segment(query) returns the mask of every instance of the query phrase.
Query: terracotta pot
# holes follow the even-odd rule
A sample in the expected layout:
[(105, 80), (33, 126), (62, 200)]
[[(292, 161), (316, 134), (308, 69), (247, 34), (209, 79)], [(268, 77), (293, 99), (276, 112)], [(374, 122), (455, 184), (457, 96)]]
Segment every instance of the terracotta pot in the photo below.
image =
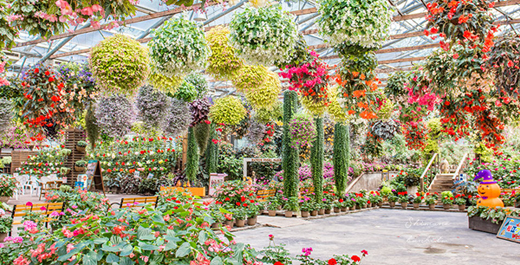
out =
[(349, 210), (352, 211), (356, 210), (356, 206), (353, 206), (349, 207)]
[(367, 204), (366, 204), (361, 207), (364, 209), (368, 208)]
[(387, 202), (388, 200), (388, 196), (383, 196), (383, 202)]
[(8, 233), (0, 233), (0, 242), (4, 242), (4, 239), (7, 237)]
[(236, 226), (239, 227), (244, 227), (245, 225), (246, 220), (242, 220), (238, 219), (236, 221)]
[(76, 150), (81, 153), (85, 153), (86, 147), (81, 147), (76, 145)]
[(420, 203), (413, 203), (413, 207), (414, 209), (418, 209), (420, 207)]
[(252, 226), (256, 225), (257, 221), (257, 216), (253, 216), (255, 217), (249, 217), (247, 220), (247, 224), (251, 226)]
[(395, 207), (395, 203), (397, 202), (389, 202), (389, 204), (390, 208), (394, 208)]
[(330, 214), (331, 213), (331, 209), (330, 208), (326, 208), (328, 209), (325, 209), (325, 214)]
[(402, 209), (406, 209), (408, 204), (409, 203), (401, 203), (401, 205)]
[(345, 212), (348, 211), (348, 207), (341, 207), (340, 211), (341, 209), (341, 212)]
[(383, 205), (383, 201), (382, 201), (378, 203), (378, 206), (381, 208)]
[(217, 228), (223, 223), (217, 222), (215, 224), (214, 222), (211, 226), (211, 228)]
[(304, 217), (309, 217), (310, 216), (310, 212), (308, 211), (301, 211), (301, 216)]
[(355, 209), (361, 209), (362, 207), (361, 206), (356, 204), (355, 207)]
[(288, 211), (287, 209), (285, 212), (285, 217), (289, 217), (288, 218), (293, 216), (293, 211)]
[(341, 209), (338, 207), (334, 207), (334, 212), (336, 213), (340, 213)]
[(434, 210), (435, 208), (435, 204), (430, 204), (429, 206), (428, 204), (429, 210)]
[(234, 225), (234, 221), (232, 220), (226, 220), (225, 223), (226, 226), (230, 226), (232, 228)]
[[(10, 197), (4, 196), (0, 196), (0, 202), (8, 203), (7, 202), (9, 201)], [(4, 242), (2, 241), (0, 241), (0, 242)]]
[(458, 205), (459, 212), (460, 211), (465, 211), (466, 207), (466, 205)]
[(445, 210), (449, 210), (452, 206), (453, 205), (447, 204), (443, 204), (444, 211)]
[(310, 212), (311, 216), (317, 216), (318, 215), (318, 211), (316, 210), (314, 210)]
[(276, 216), (276, 210), (268, 210), (268, 215), (271, 216)]
[(319, 209), (318, 211), (318, 215), (324, 215), (325, 213), (325, 209)]

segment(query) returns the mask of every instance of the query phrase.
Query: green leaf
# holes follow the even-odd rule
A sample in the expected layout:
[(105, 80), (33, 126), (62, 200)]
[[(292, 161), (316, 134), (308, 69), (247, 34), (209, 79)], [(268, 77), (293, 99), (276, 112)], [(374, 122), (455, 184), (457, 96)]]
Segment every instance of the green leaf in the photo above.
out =
[(184, 257), (191, 253), (191, 246), (189, 242), (184, 242), (179, 248), (176, 252), (176, 257)]
[(122, 252), (121, 250), (120, 256), (126, 256), (130, 255), (133, 251), (133, 249), (132, 245), (128, 244), (124, 247), (123, 246)]
[(108, 263), (119, 262), (120, 258), (119, 260), (119, 257), (112, 253), (111, 253), (107, 256), (106, 260)]
[(217, 256), (218, 257), (213, 258), (211, 261), (210, 265), (222, 265), (223, 263), (221, 258)]
[(144, 243), (141, 242), (138, 244), (141, 249), (146, 250), (157, 250), (160, 248), (158, 247), (157, 246)]

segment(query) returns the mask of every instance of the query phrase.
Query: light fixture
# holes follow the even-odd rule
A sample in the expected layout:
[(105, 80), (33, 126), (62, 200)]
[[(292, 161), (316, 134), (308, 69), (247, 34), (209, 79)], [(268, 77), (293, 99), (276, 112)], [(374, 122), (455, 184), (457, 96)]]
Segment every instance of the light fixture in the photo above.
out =
[(195, 21), (202, 22), (207, 20), (206, 14), (204, 13), (195, 12), (193, 20), (194, 19)]

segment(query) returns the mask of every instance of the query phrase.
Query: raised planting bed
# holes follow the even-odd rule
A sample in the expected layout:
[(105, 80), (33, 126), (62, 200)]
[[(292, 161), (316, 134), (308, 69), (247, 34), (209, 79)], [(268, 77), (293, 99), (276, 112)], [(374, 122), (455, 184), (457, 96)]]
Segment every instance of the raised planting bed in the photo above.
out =
[(493, 224), (491, 220), (481, 219), (483, 218), (477, 216), (473, 216), (468, 218), (469, 227), (470, 229), (489, 233), (495, 234), (499, 231), (501, 224)]

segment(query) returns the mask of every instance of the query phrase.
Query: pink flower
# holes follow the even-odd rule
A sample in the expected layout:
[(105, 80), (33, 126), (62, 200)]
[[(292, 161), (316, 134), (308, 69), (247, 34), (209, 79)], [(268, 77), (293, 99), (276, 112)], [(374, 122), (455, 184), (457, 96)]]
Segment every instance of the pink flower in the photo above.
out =
[(67, 252), (68, 254), (71, 250), (75, 249), (74, 245), (73, 245), (69, 243), (67, 246), (67, 250), (66, 248)]
[(24, 257), (22, 256), (20, 256), (14, 260), (14, 265), (28, 265), (30, 264), (29, 260), (28, 260)]

